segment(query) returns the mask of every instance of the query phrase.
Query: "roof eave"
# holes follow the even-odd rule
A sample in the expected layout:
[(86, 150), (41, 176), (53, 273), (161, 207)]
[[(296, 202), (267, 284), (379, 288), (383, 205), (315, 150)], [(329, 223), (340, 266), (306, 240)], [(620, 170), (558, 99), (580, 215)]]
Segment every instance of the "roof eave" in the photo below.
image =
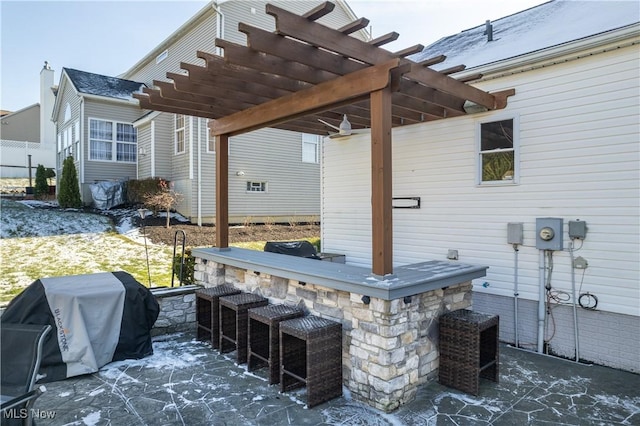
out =
[[(217, 2), (211, 1), (206, 5), (190, 19), (170, 35), (162, 42), (129, 69), (117, 77), (122, 78), (127, 78), (132, 75), (152, 60), (155, 60), (156, 57), (203, 19), (210, 13), (216, 13), (215, 8), (211, 6)], [(218, 3), (222, 3), (220, 0)]]
[(138, 107), (139, 103), (136, 99), (132, 98), (133, 99), (127, 99), (117, 98), (99, 95), (83, 93), (78, 94), (83, 98), (90, 100), (94, 100), (98, 101), (122, 104), (125, 104), (130, 106), (134, 106)]
[(51, 116), (51, 120), (55, 122), (55, 118), (57, 115), (62, 101), (62, 97), (60, 95), (63, 91), (65, 87), (64, 85), (68, 82), (73, 90), (76, 96), (82, 96), (78, 90), (73, 83), (72, 79), (69, 76), (65, 68), (63, 67), (61, 72), (60, 81), (55, 99), (54, 105)]

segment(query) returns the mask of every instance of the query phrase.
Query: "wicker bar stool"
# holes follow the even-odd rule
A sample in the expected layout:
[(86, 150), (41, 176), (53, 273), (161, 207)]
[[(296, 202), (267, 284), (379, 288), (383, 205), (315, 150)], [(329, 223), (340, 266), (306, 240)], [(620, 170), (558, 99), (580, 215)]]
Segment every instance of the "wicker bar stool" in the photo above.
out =
[(266, 365), (269, 369), (269, 384), (275, 384), (280, 382), (279, 335), (279, 325), (281, 321), (295, 318), (303, 316), (303, 312), (300, 308), (279, 304), (249, 309), (248, 340), (248, 371), (252, 371), (257, 369)]
[(311, 315), (280, 322), (280, 388), (282, 392), (305, 386), (307, 390), (307, 407), (310, 408), (338, 396), (342, 395), (342, 325), (337, 322)]
[(495, 382), (499, 382), (499, 348), (498, 344), (499, 328), (499, 316), (480, 313), (467, 310), (457, 310), (441, 316), (439, 320), (440, 351), (439, 372), (439, 382), (444, 385), (461, 390), (474, 395), (478, 395), (480, 378), (485, 378)]
[(221, 285), (214, 287), (199, 289), (195, 291), (196, 301), (196, 317), (197, 325), (196, 336), (198, 340), (210, 342), (213, 348), (218, 348), (219, 344), (219, 297), (228, 295), (239, 294), (242, 292), (230, 285)]
[(237, 364), (247, 363), (247, 343), (248, 321), (248, 311), (249, 309), (268, 305), (268, 299), (256, 294), (244, 293), (240, 294), (220, 297), (219, 301), (220, 305), (219, 316), (220, 329), (219, 342), (219, 349), (220, 353), (230, 352), (235, 349), (237, 353)]

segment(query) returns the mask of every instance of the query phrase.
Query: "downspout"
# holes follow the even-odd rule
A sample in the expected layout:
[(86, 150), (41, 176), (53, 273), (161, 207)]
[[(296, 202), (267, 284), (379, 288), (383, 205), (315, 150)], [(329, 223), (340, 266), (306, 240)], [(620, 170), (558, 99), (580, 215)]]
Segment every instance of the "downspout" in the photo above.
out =
[(519, 254), (518, 244), (513, 244), (514, 254), (514, 316), (515, 338), (515, 348), (519, 347), (519, 335), (518, 312), (519, 285), (518, 280), (518, 252)]
[(198, 129), (197, 144), (198, 148), (197, 155), (197, 222), (198, 226), (202, 226), (202, 172), (201, 174), (202, 164), (201, 153), (202, 149), (201, 145), (202, 141), (201, 134), (202, 128), (201, 130), (202, 119), (198, 117)]
[(150, 166), (151, 177), (155, 177), (156, 176), (155, 167), (155, 119), (151, 121), (151, 127), (150, 148), (150, 154), (151, 168)]
[[(224, 28), (225, 20), (223, 12), (221, 10), (219, 6), (216, 1), (212, 2), (212, 7), (216, 13), (216, 38), (220, 39), (224, 39)], [(215, 47), (215, 51), (218, 56), (223, 56), (223, 49), (219, 47)]]
[(546, 273), (545, 250), (539, 250), (539, 293), (538, 316), (537, 353), (544, 353), (544, 336), (545, 322), (546, 314), (545, 316), (546, 279)]
[(193, 135), (193, 116), (189, 116), (189, 180), (193, 180), (194, 176), (193, 165), (194, 156), (193, 155), (193, 144), (194, 140)]
[(84, 110), (84, 98), (80, 98), (80, 139), (79, 160), (80, 168), (80, 182), (82, 186), (85, 181), (85, 161), (84, 157), (85, 145), (85, 136), (84, 132), (85, 126), (84, 115), (85, 117)]
[(575, 354), (575, 361), (579, 363), (579, 338), (578, 331), (577, 304), (577, 297), (576, 290), (575, 273), (574, 242), (572, 237), (570, 244), (571, 275), (572, 298), (572, 302), (574, 326), (574, 332)]

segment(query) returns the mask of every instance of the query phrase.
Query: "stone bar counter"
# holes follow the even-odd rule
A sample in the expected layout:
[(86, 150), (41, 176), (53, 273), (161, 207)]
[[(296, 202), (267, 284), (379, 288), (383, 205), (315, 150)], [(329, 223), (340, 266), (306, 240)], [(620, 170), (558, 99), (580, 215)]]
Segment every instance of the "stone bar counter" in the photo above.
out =
[(243, 291), (267, 297), (272, 304), (279, 303), (300, 307), (307, 313), (338, 321), (343, 325), (342, 343), (343, 382), (354, 398), (386, 412), (392, 411), (415, 397), (418, 386), (437, 377), (438, 360), (438, 319), (443, 313), (471, 307), (471, 280), (485, 276), (487, 267), (471, 265), (450, 261), (428, 261), (396, 267), (392, 275), (382, 277), (371, 274), (370, 268), (239, 248), (198, 248), (191, 251), (196, 260), (195, 277), (197, 282), (207, 287), (229, 284)]

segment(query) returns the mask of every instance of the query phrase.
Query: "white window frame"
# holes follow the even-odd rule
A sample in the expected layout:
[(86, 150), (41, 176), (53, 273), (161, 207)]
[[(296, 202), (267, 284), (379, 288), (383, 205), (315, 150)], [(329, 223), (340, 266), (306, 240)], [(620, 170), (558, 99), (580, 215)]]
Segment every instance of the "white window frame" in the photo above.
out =
[(216, 152), (215, 145), (216, 141), (216, 137), (211, 137), (210, 134), (209, 123), (209, 119), (207, 119), (206, 122), (205, 126), (206, 130), (206, 153), (214, 153)]
[[(137, 163), (137, 131), (134, 126), (130, 123), (119, 121), (96, 118), (91, 117), (89, 120), (89, 161), (104, 162), (111, 162), (125, 164), (133, 164)], [(98, 122), (109, 123), (111, 127), (111, 138), (106, 138), (92, 137), (91, 128), (93, 122)], [(97, 158), (93, 155), (92, 142), (99, 142), (110, 148), (110, 155), (105, 158)], [(134, 141), (119, 138), (118, 125), (131, 127), (133, 130)], [(129, 147), (131, 160), (118, 160), (119, 147)]]
[(80, 149), (80, 122), (78, 119), (74, 124), (74, 140), (75, 150), (74, 148), (75, 155), (74, 155), (76, 159), (79, 158)]
[[(308, 163), (319, 164), (319, 150), (321, 137), (317, 135), (303, 133), (301, 139), (301, 148), (302, 152), (301, 157), (301, 161), (304, 163)], [(313, 158), (311, 158), (311, 152), (313, 152)]]
[[(520, 161), (519, 156), (520, 134), (519, 115), (510, 114), (508, 115), (496, 115), (477, 121), (476, 126), (476, 164), (477, 171), (476, 182), (478, 186), (486, 187), (491, 186), (506, 186), (519, 184), (520, 176)], [(499, 149), (482, 151), (482, 125), (485, 124), (507, 120), (511, 120), (513, 127), (513, 147), (508, 149)], [(509, 179), (486, 181), (482, 181), (483, 171), (483, 155), (488, 154), (497, 153), (499, 152), (513, 152), (513, 160), (514, 164), (513, 177)]]
[(268, 182), (266, 181), (247, 181), (246, 184), (246, 192), (249, 193), (264, 193), (268, 192)]
[[(182, 154), (186, 152), (186, 116), (181, 114), (174, 114), (174, 155)], [(182, 127), (178, 127), (178, 121), (180, 118), (182, 121)], [(181, 143), (181, 150), (180, 148)]]

